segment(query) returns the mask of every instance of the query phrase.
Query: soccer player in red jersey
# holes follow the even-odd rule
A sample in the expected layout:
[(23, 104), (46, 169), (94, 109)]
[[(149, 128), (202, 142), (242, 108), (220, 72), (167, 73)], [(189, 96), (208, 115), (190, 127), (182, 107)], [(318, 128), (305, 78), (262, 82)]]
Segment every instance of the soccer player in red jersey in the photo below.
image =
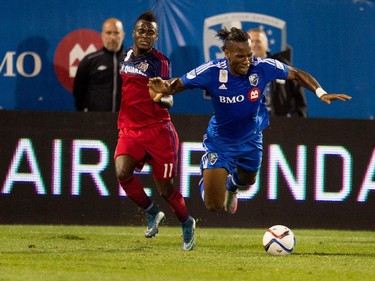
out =
[(147, 228), (144, 236), (149, 239), (158, 233), (158, 226), (165, 218), (164, 213), (156, 207), (145, 192), (141, 183), (134, 175), (134, 170), (140, 171), (146, 162), (152, 167), (153, 175), (159, 194), (165, 199), (178, 219), (181, 223), (183, 237), (182, 250), (192, 250), (195, 244), (195, 219), (189, 215), (184, 199), (179, 191), (173, 185), (173, 180), (177, 172), (179, 141), (177, 133), (173, 125), (168, 111), (173, 105), (173, 96), (166, 96), (156, 104), (150, 97), (148, 85), (149, 78), (161, 76), (165, 79), (169, 79), (171, 75), (169, 60), (160, 52), (152, 47), (158, 36), (158, 27), (155, 15), (150, 10), (140, 15), (136, 22), (132, 34), (135, 44), (125, 52), (120, 72), (123, 81), (122, 90), (122, 98), (118, 121), (119, 136), (115, 154), (115, 166), (117, 179), (128, 197), (147, 213)]

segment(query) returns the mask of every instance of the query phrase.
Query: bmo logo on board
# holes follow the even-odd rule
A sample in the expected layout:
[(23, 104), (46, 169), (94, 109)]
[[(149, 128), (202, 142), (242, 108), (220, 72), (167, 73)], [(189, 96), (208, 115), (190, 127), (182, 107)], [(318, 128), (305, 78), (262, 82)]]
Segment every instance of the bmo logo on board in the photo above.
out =
[(94, 30), (88, 29), (80, 29), (69, 33), (61, 40), (56, 49), (54, 57), (54, 67), (56, 75), (59, 81), (65, 89), (71, 93), (73, 88), (73, 83), (79, 63), (86, 55), (96, 51), (102, 47), (102, 42), (100, 33)]

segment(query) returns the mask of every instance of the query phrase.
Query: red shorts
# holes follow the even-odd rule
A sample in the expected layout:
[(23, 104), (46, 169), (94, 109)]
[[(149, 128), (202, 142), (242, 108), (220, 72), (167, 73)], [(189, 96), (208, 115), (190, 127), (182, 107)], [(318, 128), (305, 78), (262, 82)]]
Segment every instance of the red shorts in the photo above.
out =
[(119, 136), (114, 158), (120, 155), (128, 155), (134, 158), (137, 163), (136, 167), (136, 171), (141, 171), (145, 163), (149, 164), (152, 168), (154, 177), (159, 180), (172, 178), (176, 176), (177, 172), (178, 157), (179, 141), (177, 133), (171, 121), (167, 121), (138, 129), (130, 129), (124, 128), (119, 131)]

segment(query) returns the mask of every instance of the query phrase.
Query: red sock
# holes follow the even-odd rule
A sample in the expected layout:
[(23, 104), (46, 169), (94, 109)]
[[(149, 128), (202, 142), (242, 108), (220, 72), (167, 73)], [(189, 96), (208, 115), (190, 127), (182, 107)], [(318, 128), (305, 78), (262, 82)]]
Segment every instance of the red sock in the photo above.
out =
[(131, 177), (125, 180), (119, 182), (121, 186), (125, 192), (128, 198), (129, 198), (138, 205), (141, 209), (146, 209), (150, 206), (152, 202), (151, 200), (144, 191), (143, 187), (140, 181), (136, 177), (132, 176)]
[(170, 206), (177, 217), (179, 221), (184, 222), (188, 219), (189, 215), (185, 204), (185, 201), (181, 194), (178, 190), (174, 189), (174, 190), (170, 197), (166, 200)]

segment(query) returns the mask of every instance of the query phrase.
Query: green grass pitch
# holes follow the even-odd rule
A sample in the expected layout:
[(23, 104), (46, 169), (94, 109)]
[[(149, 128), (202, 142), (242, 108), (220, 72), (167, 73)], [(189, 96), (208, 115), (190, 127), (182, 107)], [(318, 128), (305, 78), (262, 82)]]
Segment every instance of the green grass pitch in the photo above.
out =
[(375, 233), (368, 231), (346, 231), (293, 229), (297, 242), (294, 252), (288, 256), (272, 256), (263, 251), (262, 240), (265, 229), (236, 229), (196, 228), (197, 245), (192, 252), (181, 251), (181, 228), (162, 225), (156, 238), (148, 239), (144, 238), (144, 227), (81, 226), (7, 225), (0, 225), (0, 280), (81, 280), (142, 280), (163, 281), (174, 280), (237, 280), (275, 280), (279, 281), (288, 280), (375, 280)]

